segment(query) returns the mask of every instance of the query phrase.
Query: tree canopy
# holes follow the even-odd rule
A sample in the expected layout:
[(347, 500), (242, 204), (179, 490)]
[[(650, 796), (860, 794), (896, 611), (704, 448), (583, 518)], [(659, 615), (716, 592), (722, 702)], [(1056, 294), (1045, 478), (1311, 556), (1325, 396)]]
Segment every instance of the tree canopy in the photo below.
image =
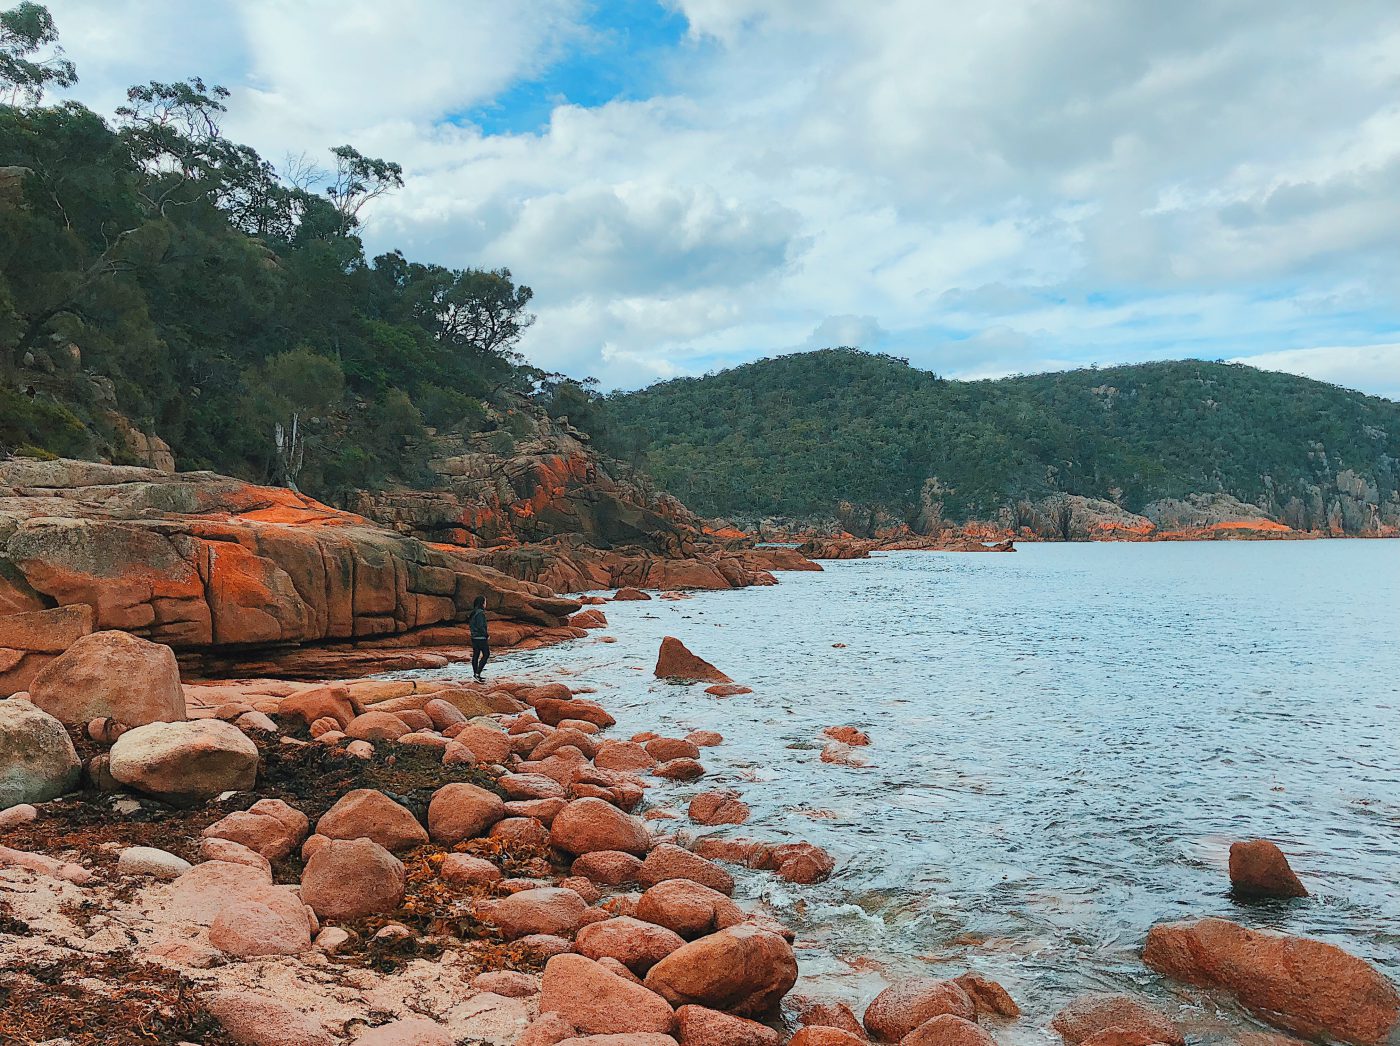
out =
[(72, 99), (44, 105), (46, 88), (72, 86), (77, 74), (57, 47), (57, 28), (41, 4), (23, 3), (0, 14), (0, 151), (0, 452), (91, 454), (120, 415), (169, 442), (182, 468), (209, 468), (258, 480), (292, 481), (285, 440), (295, 418), (303, 458), (299, 483), (321, 496), (372, 483), (422, 479), (427, 427), (472, 430), (484, 423), (487, 401), (505, 389), (531, 390), (540, 374), (521, 362), (514, 348), (530, 321), (531, 292), (503, 268), (454, 268), (411, 261), (396, 251), (367, 258), (359, 234), (367, 209), (404, 184), (402, 167), (343, 144), (328, 149), (326, 171), (303, 159), (282, 173), (250, 147), (227, 139), (222, 124), (231, 93), (199, 78), (134, 85), (111, 121)]

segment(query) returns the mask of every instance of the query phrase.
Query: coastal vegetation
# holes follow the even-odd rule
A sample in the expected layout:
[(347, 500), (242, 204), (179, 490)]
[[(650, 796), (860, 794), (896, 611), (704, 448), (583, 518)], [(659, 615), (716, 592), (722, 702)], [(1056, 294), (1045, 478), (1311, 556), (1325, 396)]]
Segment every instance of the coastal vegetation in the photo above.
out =
[(1400, 404), (1312, 380), (1233, 364), (1187, 360), (975, 381), (950, 381), (894, 357), (838, 348), (768, 359), (700, 378), (681, 378), (600, 399), (593, 405), (602, 444), (649, 470), (661, 485), (701, 514), (830, 516), (841, 501), (880, 508), (911, 523), (932, 499), (952, 521), (989, 518), (1017, 503), (1060, 494), (1109, 500), (1134, 513), (1159, 500), (1220, 492), (1285, 516), (1291, 501), (1302, 518), (1317, 504), (1325, 514), (1328, 492), (1349, 484), (1376, 504), (1392, 499), (1400, 483)]
[(401, 167), (342, 145), (275, 165), (222, 130), (230, 92), (200, 79), (135, 85), (111, 120), (74, 100), (50, 100), (53, 89), (72, 87), (79, 73), (57, 47), (58, 31), (45, 7), (24, 2), (0, 15), (0, 361), (0, 453), (130, 459), (123, 428), (160, 436), (184, 469), (210, 469), (252, 480), (295, 485), (324, 497), (376, 483), (422, 481), (427, 429), (470, 433), (501, 428), (503, 444), (514, 438), (507, 424), (488, 418), (489, 405), (511, 390), (554, 393), (559, 381), (523, 364), (514, 348), (529, 322), (532, 292), (504, 268), (454, 268), (416, 262), (395, 251), (367, 258), (360, 234), (368, 205), (402, 185)]

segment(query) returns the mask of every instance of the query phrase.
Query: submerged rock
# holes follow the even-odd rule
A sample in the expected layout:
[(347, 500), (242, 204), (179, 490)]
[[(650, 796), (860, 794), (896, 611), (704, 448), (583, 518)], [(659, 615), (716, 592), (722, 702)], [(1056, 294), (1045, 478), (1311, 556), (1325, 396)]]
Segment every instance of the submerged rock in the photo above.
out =
[(867, 1046), (868, 1039), (837, 1028), (818, 1025), (811, 1025), (799, 1029), (789, 1041), (787, 1046)]
[(1184, 1041), (1181, 1028), (1163, 1012), (1138, 999), (1120, 994), (1092, 993), (1075, 998), (1052, 1019), (1051, 1026), (1069, 1046), (1076, 1046), (1087, 1041), (1159, 1043), (1178, 1046)]
[(1224, 919), (1204, 919), (1155, 925), (1148, 936), (1143, 955), (1144, 962), (1158, 972), (1195, 985), (1227, 990), (1267, 1022), (1308, 1037), (1324, 1037), (1365, 1046), (1386, 1042), (1400, 1023), (1400, 993), (1371, 964), (1323, 941), (1249, 929)]

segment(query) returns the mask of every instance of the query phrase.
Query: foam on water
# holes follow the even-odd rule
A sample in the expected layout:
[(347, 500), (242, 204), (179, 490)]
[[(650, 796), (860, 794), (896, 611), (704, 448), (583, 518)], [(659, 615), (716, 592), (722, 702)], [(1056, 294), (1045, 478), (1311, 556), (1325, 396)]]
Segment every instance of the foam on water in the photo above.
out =
[[(804, 975), (863, 1002), (890, 976), (980, 970), (1003, 981), (1030, 1009), (1050, 1012), (1079, 989), (1139, 989), (1204, 1016), (1201, 996), (1163, 984), (1140, 964), (1141, 941), (1154, 921), (1212, 914), (1329, 940), (1400, 974), (1400, 542), (1321, 542), (1024, 546), (1016, 555), (901, 553), (829, 565), (823, 574), (781, 574), (779, 587), (606, 606), (614, 646), (589, 641), (502, 658), (501, 672), (569, 672), (576, 685), (595, 686), (625, 735), (637, 730), (719, 729), (727, 742), (703, 753), (709, 776), (691, 785), (657, 784), (648, 799), (680, 811), (695, 791), (733, 786), (755, 811), (748, 826), (709, 830), (764, 839), (808, 839), (832, 851), (839, 870), (825, 885), (793, 888), (761, 873), (741, 873), (740, 894), (767, 898), (797, 930)], [(1315, 896), (1305, 902), (1242, 906), (1228, 898), (1225, 868), (1229, 842), (1254, 835), (1277, 840)], [(756, 693), (722, 700), (650, 677), (661, 636), (675, 635)], [(821, 728), (849, 722), (871, 733), (865, 769), (820, 763)]]

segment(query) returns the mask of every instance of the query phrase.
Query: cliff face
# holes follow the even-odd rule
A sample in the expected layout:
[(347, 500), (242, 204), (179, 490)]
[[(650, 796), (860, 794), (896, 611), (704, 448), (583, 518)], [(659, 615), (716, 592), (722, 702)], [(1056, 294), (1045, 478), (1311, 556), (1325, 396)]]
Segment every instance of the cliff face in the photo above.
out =
[(492, 412), (496, 430), (467, 436), (436, 434), (429, 466), (437, 481), (429, 490), (356, 491), (346, 507), (397, 531), (428, 540), (477, 549), (534, 543), (563, 535), (577, 535), (595, 547), (635, 546), (662, 555), (684, 556), (704, 537), (700, 522), (677, 499), (655, 491), (648, 480), (620, 463), (603, 458), (589, 446), (589, 437), (566, 422), (555, 420), (520, 396), (508, 410)]
[(192, 657), (238, 658), (309, 644), (396, 645), (409, 635), (423, 643), (466, 644), (462, 622), (476, 595), (485, 596), (504, 645), (550, 630), (567, 629), (566, 616), (580, 604), (474, 561), (459, 550), (406, 537), (287, 490), (261, 487), (209, 473), (167, 474), (156, 470), (65, 460), (44, 462), (17, 460), (0, 463), (0, 693), (19, 689), (55, 652), (45, 632), (120, 629), (166, 644)]
[(464, 436), (437, 435), (429, 466), (438, 479), (434, 490), (357, 491), (349, 500), (349, 508), (399, 533), (461, 548), (467, 558), (518, 578), (566, 591), (625, 587), (722, 589), (772, 583), (773, 564), (772, 555), (729, 547), (743, 533), (707, 526), (673, 497), (655, 491), (647, 477), (594, 451), (586, 434), (519, 398), (508, 411), (494, 413), (497, 431)]

